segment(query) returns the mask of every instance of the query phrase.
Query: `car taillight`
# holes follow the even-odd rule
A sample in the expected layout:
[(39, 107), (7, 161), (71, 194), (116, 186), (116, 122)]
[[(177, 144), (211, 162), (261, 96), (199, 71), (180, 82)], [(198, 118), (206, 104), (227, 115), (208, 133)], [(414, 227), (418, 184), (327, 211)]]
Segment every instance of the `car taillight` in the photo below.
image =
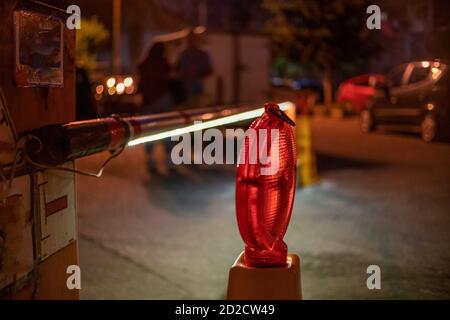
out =
[[(266, 104), (264, 114), (252, 123), (241, 148), (236, 183), (236, 211), (239, 229), (241, 235), (245, 243), (245, 265), (255, 267), (273, 267), (286, 265), (287, 253), (287, 246), (283, 240), (291, 215), (295, 191), (296, 179), (296, 155), (294, 134), (291, 126), (296, 125), (280, 109), (277, 104)], [(261, 161), (261, 156), (267, 156), (267, 161)]]

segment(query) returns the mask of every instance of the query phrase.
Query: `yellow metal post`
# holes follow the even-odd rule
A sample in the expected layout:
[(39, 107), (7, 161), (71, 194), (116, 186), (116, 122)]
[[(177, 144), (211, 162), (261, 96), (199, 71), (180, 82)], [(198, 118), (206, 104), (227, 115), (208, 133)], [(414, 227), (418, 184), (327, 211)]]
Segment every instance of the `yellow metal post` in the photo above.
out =
[(297, 148), (298, 174), (297, 183), (302, 187), (308, 186), (317, 182), (319, 179), (317, 172), (316, 159), (315, 153), (312, 144), (312, 138), (311, 121), (309, 115), (301, 115), (297, 120), (296, 131), (297, 129)]

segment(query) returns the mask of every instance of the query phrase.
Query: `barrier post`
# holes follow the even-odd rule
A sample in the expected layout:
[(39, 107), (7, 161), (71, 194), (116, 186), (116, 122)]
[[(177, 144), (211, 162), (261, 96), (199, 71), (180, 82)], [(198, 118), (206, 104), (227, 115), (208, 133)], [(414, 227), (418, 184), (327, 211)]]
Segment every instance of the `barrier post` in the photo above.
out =
[[(0, 160), (3, 177), (13, 177), (11, 187), (2, 188), (0, 210), (0, 299), (79, 299), (79, 289), (67, 287), (67, 280), (70, 275), (67, 271), (69, 266), (78, 266), (77, 223), (75, 200), (75, 174), (68, 172), (58, 173), (47, 170), (37, 170), (24, 163), (18, 152), (21, 136), (33, 129), (50, 124), (75, 121), (75, 30), (69, 30), (66, 26), (67, 15), (65, 11), (32, 0), (2, 0), (0, 15), (0, 19), (4, 25), (0, 29), (0, 38), (2, 42), (0, 49), (0, 97)], [(51, 28), (53, 52), (59, 52), (58, 56), (46, 57), (42, 62), (36, 65), (29, 61), (21, 61), (22, 57), (29, 55), (38, 43), (46, 43), (46, 36)], [(73, 168), (75, 164), (71, 161), (63, 165)], [(51, 66), (44, 65), (46, 60), (51, 61)], [(2, 181), (2, 187), (7, 186), (9, 182)]]

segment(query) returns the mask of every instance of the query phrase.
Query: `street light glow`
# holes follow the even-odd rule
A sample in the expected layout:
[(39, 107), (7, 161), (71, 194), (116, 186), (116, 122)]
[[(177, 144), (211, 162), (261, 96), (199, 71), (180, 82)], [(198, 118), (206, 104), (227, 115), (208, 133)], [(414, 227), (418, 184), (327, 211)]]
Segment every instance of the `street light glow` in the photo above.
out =
[(104, 86), (102, 85), (98, 85), (96, 88), (96, 92), (99, 96), (100, 95), (102, 94), (104, 90)]
[(110, 95), (114, 95), (116, 92), (116, 87), (112, 86), (114, 87), (110, 87), (108, 90), (108, 94)]
[(132, 85), (133, 83), (133, 79), (131, 77), (127, 77), (126, 79), (125, 77), (123, 84), (124, 82), (125, 87), (128, 87)]
[(124, 83), (118, 83), (116, 86), (117, 94), (121, 95), (121, 93), (122, 95), (125, 89), (125, 87)]
[(107, 82), (107, 86), (110, 88), (114, 86), (116, 82), (115, 78), (112, 77), (108, 79)]

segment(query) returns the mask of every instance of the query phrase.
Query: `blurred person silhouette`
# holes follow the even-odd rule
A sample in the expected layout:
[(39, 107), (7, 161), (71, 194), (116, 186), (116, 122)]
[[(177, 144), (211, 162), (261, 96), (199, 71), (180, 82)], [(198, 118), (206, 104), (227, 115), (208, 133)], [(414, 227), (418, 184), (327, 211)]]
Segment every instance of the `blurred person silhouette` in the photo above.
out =
[[(152, 45), (143, 59), (138, 66), (139, 79), (138, 92), (142, 97), (142, 114), (154, 114), (168, 112), (173, 110), (172, 100), (169, 89), (169, 80), (171, 68), (166, 58), (164, 43), (157, 42)], [(167, 154), (167, 146), (162, 142), (146, 143), (147, 159), (147, 165), (150, 173), (157, 174), (164, 176), (169, 176), (169, 163), (170, 159)]]
[(186, 47), (180, 54), (177, 61), (176, 68), (184, 86), (187, 101), (185, 103), (191, 107), (197, 107), (202, 106), (202, 97), (204, 90), (204, 86), (203, 82), (204, 78), (212, 74), (213, 71), (209, 54), (200, 48), (198, 36), (192, 31), (188, 35), (186, 41)]

